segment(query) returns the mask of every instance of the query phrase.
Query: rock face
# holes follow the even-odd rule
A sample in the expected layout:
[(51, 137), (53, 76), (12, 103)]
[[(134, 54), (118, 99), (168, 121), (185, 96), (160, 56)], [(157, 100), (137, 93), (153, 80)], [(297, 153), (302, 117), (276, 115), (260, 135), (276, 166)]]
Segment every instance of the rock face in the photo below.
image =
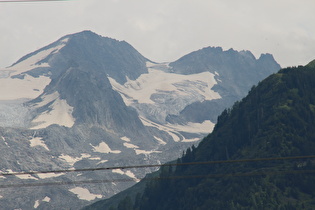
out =
[[(84, 31), (73, 35), (68, 35), (49, 45), (22, 58), (11, 66), (0, 71), (0, 131), (1, 167), (3, 183), (0, 188), (0, 206), (9, 209), (76, 209), (98, 199), (106, 198), (130, 186), (153, 169), (119, 169), (99, 171), (21, 175), (6, 175), (5, 173), (28, 171), (47, 171), (65, 169), (100, 168), (119, 166), (161, 163), (179, 157), (184, 149), (196, 142), (211, 131), (218, 115), (222, 110), (247, 94), (250, 88), (268, 75), (281, 68), (270, 54), (262, 55), (258, 60), (248, 51), (224, 51), (220, 48), (206, 48), (187, 55), (177, 61), (169, 63), (155, 63), (145, 58), (126, 42), (103, 37), (89, 31)], [(128, 179), (128, 182), (114, 182), (118, 179)], [(90, 180), (101, 184), (84, 183)]]
[[(224, 51), (219, 47), (208, 47), (203, 49), (193, 52), (170, 64), (174, 72), (187, 75), (192, 74), (192, 72), (198, 73), (205, 72), (209, 72), (213, 74), (217, 83), (213, 88), (221, 97), (219, 100), (203, 101), (191, 104), (192, 105), (186, 107), (179, 115), (182, 120), (200, 122), (208, 119), (214, 122), (216, 121), (217, 113), (223, 111), (225, 107), (230, 107), (234, 102), (241, 99), (241, 96), (245, 96), (253, 85), (255, 85), (268, 75), (274, 73), (276, 69), (280, 70), (280, 66), (274, 60), (271, 54), (262, 54), (259, 59), (256, 59), (250, 51), (243, 51), (239, 52), (232, 49)], [(178, 116), (170, 117), (169, 120), (176, 120)], [(208, 113), (208, 115), (204, 115), (204, 113)]]

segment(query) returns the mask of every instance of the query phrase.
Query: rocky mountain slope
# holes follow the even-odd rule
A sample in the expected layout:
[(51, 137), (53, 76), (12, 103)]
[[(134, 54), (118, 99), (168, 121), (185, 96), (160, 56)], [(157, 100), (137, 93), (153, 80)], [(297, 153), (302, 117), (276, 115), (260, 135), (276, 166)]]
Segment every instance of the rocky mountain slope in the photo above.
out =
[[(155, 169), (133, 169), (123, 170), (117, 169), (98, 171), (62, 173), (13, 174), (17, 172), (40, 171), (107, 167), (161, 163), (179, 157), (183, 150), (195, 143), (211, 131), (218, 115), (223, 109), (245, 95), (252, 85), (280, 68), (271, 55), (262, 55), (258, 60), (248, 51), (239, 52), (232, 50), (224, 51), (220, 48), (206, 48), (192, 53), (174, 62), (168, 63), (156, 63), (144, 57), (126, 42), (103, 37), (89, 31), (84, 31), (79, 33), (68, 35), (45, 47), (23, 57), (11, 66), (0, 71), (0, 137), (2, 184), (0, 188), (0, 205), (9, 209), (21, 208), (26, 209), (77, 209), (97, 199), (106, 198), (134, 184), (147, 173)], [(115, 182), (114, 179), (124, 179), (128, 182)], [(99, 184), (84, 183), (88, 181), (101, 183)]]

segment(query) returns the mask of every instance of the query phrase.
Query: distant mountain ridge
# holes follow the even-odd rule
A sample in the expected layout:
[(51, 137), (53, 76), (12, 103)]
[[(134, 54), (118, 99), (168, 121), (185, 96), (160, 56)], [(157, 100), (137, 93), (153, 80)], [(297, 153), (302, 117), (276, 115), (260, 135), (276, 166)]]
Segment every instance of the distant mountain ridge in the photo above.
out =
[[(280, 65), (275, 62), (273, 56), (270, 54), (262, 54), (257, 60), (250, 51), (241, 51), (239, 52), (232, 49), (225, 51), (223, 51), (221, 47), (207, 47), (184, 56), (178, 60), (169, 64), (174, 72), (182, 74), (189, 74), (192, 72), (206, 72), (208, 71), (215, 75), (215, 78), (218, 83), (214, 85), (213, 90), (219, 93), (224, 100), (217, 100), (205, 101), (193, 103), (188, 106), (177, 116), (169, 116), (168, 120), (172, 122), (176, 122), (184, 120), (197, 122), (201, 122), (208, 119), (216, 123), (216, 115), (213, 113), (221, 113), (225, 107), (229, 107), (236, 101), (241, 99), (241, 96), (245, 96), (253, 85), (256, 84), (268, 75), (275, 73), (274, 69), (281, 69)], [(204, 109), (204, 113), (208, 113), (208, 118), (202, 113), (199, 112)], [(230, 82), (222, 82), (232, 79), (234, 80)]]
[[(232, 56), (226, 51), (221, 51), (218, 58), (212, 59), (221, 64), (217, 66), (208, 62), (215, 54), (216, 48), (203, 49), (201, 55), (193, 53), (185, 58), (169, 63), (157, 63), (144, 57), (126, 42), (100, 36), (90, 31), (84, 31), (79, 33), (64, 36), (55, 42), (23, 57), (11, 66), (0, 71), (0, 149), (4, 151), (0, 157), (3, 161), (0, 170), (4, 172), (33, 171), (90, 168), (140, 164), (156, 164), (163, 163), (180, 156), (185, 149), (198, 141), (212, 131), (216, 118), (221, 111), (248, 91), (253, 84), (281, 68), (271, 55), (263, 59), (256, 59), (241, 52), (233, 51)], [(51, 182), (73, 180), (77, 181), (111, 179), (130, 179), (127, 183), (106, 182), (99, 185), (61, 186), (49, 186), (39, 187), (36, 192), (31, 188), (24, 188), (17, 193), (14, 189), (0, 190), (0, 205), (10, 209), (19, 208), (36, 209), (80, 208), (96, 199), (107, 198), (135, 183), (152, 169), (132, 169), (128, 170), (112, 170), (105, 172), (92, 172), (42, 175), (14, 176), (4, 178), (9, 183)], [(238, 74), (231, 74), (228, 78), (223, 72), (233, 71), (233, 66), (238, 66)], [(205, 68), (201, 71), (198, 60), (203, 60)], [(227, 92), (231, 87), (242, 91)], [(32, 199), (25, 199), (30, 193), (34, 195)], [(247, 75), (251, 68), (256, 74)], [(184, 73), (182, 69), (191, 69)], [(225, 66), (226, 59), (230, 62)], [(14, 202), (21, 197), (25, 198)], [(245, 68), (241, 68), (243, 62)]]

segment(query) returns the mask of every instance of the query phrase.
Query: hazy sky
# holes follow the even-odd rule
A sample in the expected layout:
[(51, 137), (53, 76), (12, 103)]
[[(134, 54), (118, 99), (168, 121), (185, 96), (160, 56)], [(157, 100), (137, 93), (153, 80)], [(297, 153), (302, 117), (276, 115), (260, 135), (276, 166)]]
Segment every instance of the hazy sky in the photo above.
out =
[(65, 35), (87, 30), (91, 30), (100, 35), (126, 41), (135, 47), (141, 54), (150, 59), (157, 62), (173, 61), (190, 52), (209, 46), (220, 46), (226, 50), (230, 48), (237, 50), (250, 50), (257, 58), (262, 53), (271, 53), (282, 67), (305, 64), (315, 58), (315, 0), (201, 0), (70, 0), (68, 1), (17, 3), (0, 3), (0, 67), (5, 67), (10, 65), (26, 54), (53, 42)]

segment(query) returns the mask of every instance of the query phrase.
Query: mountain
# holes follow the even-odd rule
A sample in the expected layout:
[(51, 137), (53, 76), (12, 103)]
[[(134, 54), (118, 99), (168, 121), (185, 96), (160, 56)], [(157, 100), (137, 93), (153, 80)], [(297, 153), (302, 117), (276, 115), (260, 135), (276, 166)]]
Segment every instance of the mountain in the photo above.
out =
[[(90, 31), (85, 31), (65, 36), (53, 43), (23, 57), (11, 66), (0, 71), (0, 126), (1, 172), (4, 182), (0, 190), (0, 206), (9, 209), (76, 209), (102, 198), (107, 198), (123, 190), (136, 183), (148, 173), (158, 169), (134, 168), (122, 170), (114, 167), (121, 166), (164, 163), (180, 156), (182, 152), (212, 131), (218, 114), (236, 100), (242, 98), (258, 81), (281, 68), (270, 54), (264, 54), (257, 60), (249, 51), (224, 51), (220, 48), (208, 47), (192, 53), (174, 62), (166, 63), (157, 63), (146, 58), (126, 42), (100, 36)], [(97, 168), (113, 168), (108, 170), (21, 174), (30, 171), (50, 171), (90, 169)], [(116, 179), (123, 179), (127, 182), (115, 182)]]
[[(275, 63), (272, 54), (262, 54), (257, 60), (250, 51), (241, 51), (239, 52), (232, 49), (224, 51), (219, 47), (208, 47), (191, 53), (170, 64), (174, 72), (187, 75), (194, 73), (211, 72), (217, 82), (212, 89), (219, 94), (222, 100), (215, 98), (215, 100), (198, 101), (189, 105), (181, 112), (179, 116), (171, 117), (168, 120), (181, 118), (187, 121), (201, 122), (208, 119), (215, 123), (218, 115), (224, 110), (224, 108), (232, 106), (234, 102), (246, 96), (251, 87), (280, 68), (279, 64)], [(208, 112), (208, 116), (204, 114)], [(200, 110), (205, 110), (201, 112)]]
[[(239, 209), (315, 209), (315, 163), (314, 159), (315, 137), (314, 131), (315, 121), (315, 70), (314, 61), (306, 66), (286, 68), (270, 76), (251, 89), (248, 95), (239, 102), (235, 103), (231, 109), (227, 109), (218, 117), (218, 121), (212, 133), (203, 139), (198, 146), (188, 149), (183, 157), (172, 163), (162, 167), (153, 177), (149, 176), (129, 190), (129, 195), (123, 192), (106, 201), (100, 201), (84, 209)], [(146, 186), (139, 187), (141, 183)]]

